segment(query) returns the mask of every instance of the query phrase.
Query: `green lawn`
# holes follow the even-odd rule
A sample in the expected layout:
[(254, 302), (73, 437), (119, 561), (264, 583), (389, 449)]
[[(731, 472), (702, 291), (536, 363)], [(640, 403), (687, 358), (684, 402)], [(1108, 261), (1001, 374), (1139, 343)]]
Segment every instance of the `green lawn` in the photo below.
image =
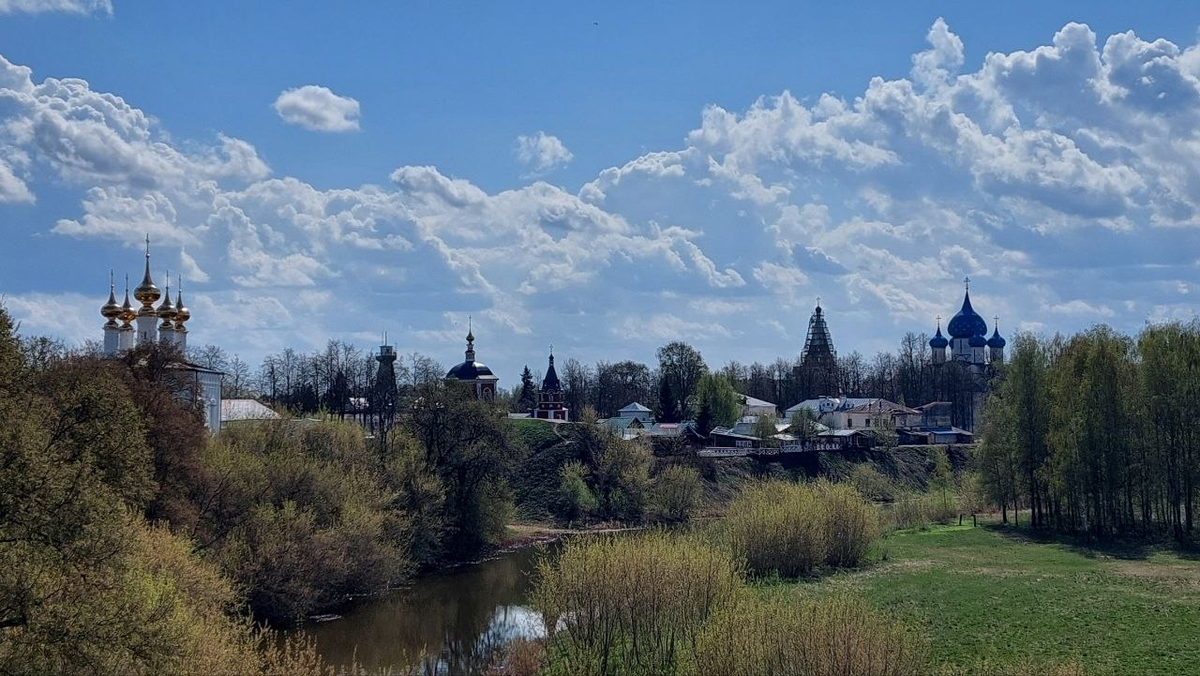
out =
[(997, 664), (1061, 664), (1074, 659), (1086, 667), (1088, 674), (1200, 674), (1200, 564), (1172, 552), (1149, 550), (1098, 550), (1051, 542), (1037, 542), (1006, 530), (967, 526), (891, 534), (882, 544), (879, 560), (866, 570), (836, 575), (817, 582), (789, 585), (785, 593), (820, 594), (846, 589), (857, 591), (929, 636), (931, 660), (935, 665), (956, 666), (971, 673), (985, 662)]

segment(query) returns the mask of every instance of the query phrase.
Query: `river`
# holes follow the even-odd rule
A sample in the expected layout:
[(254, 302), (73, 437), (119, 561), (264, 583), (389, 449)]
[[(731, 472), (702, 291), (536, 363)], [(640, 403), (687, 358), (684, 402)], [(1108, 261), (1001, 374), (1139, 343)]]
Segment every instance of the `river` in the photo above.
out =
[(422, 674), (481, 674), (494, 652), (517, 637), (536, 637), (545, 634), (540, 617), (527, 606), (536, 562), (550, 545), (524, 547), (484, 562), (459, 567), (419, 578), (412, 587), (397, 590), (375, 599), (366, 600), (345, 611), (340, 619), (306, 624), (297, 630), (313, 635), (317, 649), (327, 663), (338, 666), (347, 665), (354, 659), (368, 669), (391, 668), (399, 672), (417, 666)]

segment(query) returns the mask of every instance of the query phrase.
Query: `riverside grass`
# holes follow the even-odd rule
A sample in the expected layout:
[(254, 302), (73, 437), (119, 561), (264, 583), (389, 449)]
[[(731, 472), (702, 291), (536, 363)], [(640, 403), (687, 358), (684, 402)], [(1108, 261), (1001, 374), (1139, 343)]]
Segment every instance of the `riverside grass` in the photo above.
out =
[[(859, 599), (837, 596), (784, 604), (763, 596), (747, 580), (746, 563), (756, 566), (755, 575), (810, 574), (819, 569), (860, 563), (878, 532), (876, 512), (853, 487), (822, 482), (809, 485), (768, 482), (748, 488), (735, 502), (734, 519), (726, 518), (712, 528), (681, 533), (658, 530), (636, 536), (588, 538), (569, 542), (556, 559), (541, 561), (532, 604), (544, 617), (548, 635), (541, 674), (778, 674), (902, 676), (921, 672), (924, 642)], [(792, 571), (751, 544), (764, 540), (771, 546), (807, 556), (803, 565)]]
[(1200, 644), (1195, 641), (1200, 624), (1200, 563), (1175, 551), (1148, 546), (1096, 547), (1083, 542), (1042, 540), (1023, 530), (982, 523), (980, 527), (940, 526), (893, 533), (880, 543), (876, 562), (860, 570), (841, 572), (817, 581), (764, 583), (757, 588), (760, 595), (794, 601), (850, 594), (859, 597), (929, 640), (925, 673), (944, 676), (1056, 674), (1062, 676), (1148, 674), (1200, 674)]
[(871, 545), (880, 535), (878, 510), (868, 503), (854, 486), (820, 480), (809, 485), (775, 480), (750, 485), (731, 502), (724, 517), (712, 526), (713, 539), (727, 547), (746, 563), (749, 572), (754, 576), (791, 578), (811, 576), (824, 568), (855, 567), (864, 560)]

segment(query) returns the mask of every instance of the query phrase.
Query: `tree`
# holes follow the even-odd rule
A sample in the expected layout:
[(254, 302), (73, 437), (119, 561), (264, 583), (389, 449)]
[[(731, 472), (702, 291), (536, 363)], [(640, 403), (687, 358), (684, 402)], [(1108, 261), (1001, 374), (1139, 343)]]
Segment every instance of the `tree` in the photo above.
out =
[(720, 375), (706, 373), (700, 378), (696, 391), (696, 398), (698, 408), (697, 431), (706, 437), (715, 426), (731, 426), (737, 422), (741, 408), (741, 399), (729, 381)]
[(508, 473), (527, 451), (515, 437), (502, 411), (488, 403), (475, 400), (464, 388), (434, 382), (419, 387), (409, 404), (405, 424), (424, 450), (426, 463), (439, 477), (447, 493), (449, 553), (466, 554), (474, 552), (481, 546), (495, 541), (503, 534), (506, 524), (503, 520), (511, 509), (511, 496), (506, 494)]
[(678, 403), (679, 416), (690, 417), (696, 410), (693, 406), (693, 397), (701, 378), (708, 370), (706, 365), (698, 350), (687, 344), (677, 340), (659, 348), (656, 353), (659, 363), (659, 377), (667, 381), (674, 400)]
[(686, 522), (700, 505), (702, 500), (702, 483), (698, 472), (692, 467), (675, 464), (666, 468), (653, 480), (651, 490), (655, 513), (660, 519), (670, 522)]
[(536, 408), (538, 399), (538, 391), (534, 381), (534, 377), (527, 364), (522, 371), (520, 389), (517, 396), (516, 407), (517, 412), (528, 412)]

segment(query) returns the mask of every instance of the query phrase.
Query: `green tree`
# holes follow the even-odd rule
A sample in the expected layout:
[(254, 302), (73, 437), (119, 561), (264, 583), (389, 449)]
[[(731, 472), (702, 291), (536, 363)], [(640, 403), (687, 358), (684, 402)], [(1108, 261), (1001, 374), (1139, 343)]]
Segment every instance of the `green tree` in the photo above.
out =
[[(675, 341), (661, 347), (657, 351), (660, 378), (667, 382), (673, 399), (678, 405), (679, 419), (691, 417), (697, 410), (694, 406), (693, 397), (702, 377), (708, 370), (706, 365), (699, 351), (684, 342)], [(664, 417), (664, 421), (675, 423), (678, 419)], [(660, 414), (665, 416), (665, 410)]]
[(516, 409), (519, 412), (528, 412), (533, 410), (537, 406), (538, 398), (538, 391), (532, 374), (527, 364), (522, 371), (520, 390), (517, 398)]
[(741, 409), (740, 398), (729, 381), (725, 377), (711, 373), (705, 373), (700, 378), (696, 388), (697, 428), (701, 435), (708, 435), (715, 426), (730, 426), (736, 423)]

